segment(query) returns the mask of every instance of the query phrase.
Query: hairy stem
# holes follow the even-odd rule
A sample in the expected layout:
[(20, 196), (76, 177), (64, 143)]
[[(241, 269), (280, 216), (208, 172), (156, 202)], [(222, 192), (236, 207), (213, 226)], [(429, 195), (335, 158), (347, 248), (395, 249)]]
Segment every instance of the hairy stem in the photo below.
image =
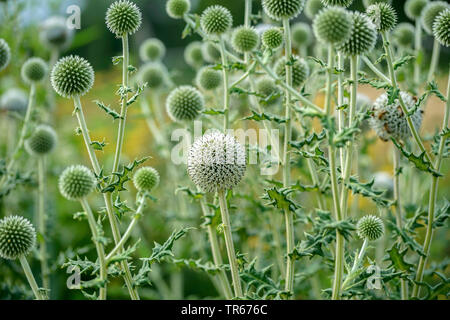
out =
[(42, 156), (38, 158), (38, 224), (38, 230), (41, 235), (41, 240), (39, 244), (39, 249), (41, 268), (41, 275), (44, 289), (50, 289), (50, 285), (49, 276), (50, 274), (47, 257), (47, 244), (46, 240), (47, 236), (46, 229), (46, 224), (45, 201), (45, 157)]
[(39, 288), (33, 275), (30, 267), (25, 256), (23, 256), (23, 255), (19, 257), (19, 260), (23, 269), (30, 286), (37, 300), (45, 300), (45, 299), (41, 293), (40, 294)]

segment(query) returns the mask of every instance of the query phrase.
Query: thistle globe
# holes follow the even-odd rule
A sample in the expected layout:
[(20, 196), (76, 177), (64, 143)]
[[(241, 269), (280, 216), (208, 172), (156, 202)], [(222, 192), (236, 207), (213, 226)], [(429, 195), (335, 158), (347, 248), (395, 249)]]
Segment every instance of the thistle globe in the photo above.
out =
[(283, 33), (281, 29), (280, 28), (272, 27), (263, 32), (261, 36), (262, 44), (266, 47), (273, 50), (278, 48), (282, 46), (283, 40)]
[(409, 19), (414, 20), (418, 19), (421, 15), (423, 10), (425, 7), (429, 2), (429, 0), (408, 0), (405, 2), (404, 9), (405, 13)]
[(203, 58), (209, 63), (215, 63), (219, 61), (220, 61), (221, 57), (220, 51), (213, 43), (209, 42), (203, 42), (202, 49)]
[(59, 179), (59, 188), (60, 192), (66, 199), (75, 201), (83, 199), (87, 196), (94, 190), (96, 181), (94, 174), (86, 167), (82, 165), (74, 165), (65, 169), (61, 175)]
[(0, 257), (6, 259), (13, 260), (25, 256), (34, 248), (36, 241), (36, 233), (35, 229), (29, 220), (23, 217), (14, 215), (16, 216), (8, 216), (1, 220), (0, 221)]
[(245, 150), (243, 146), (237, 142), (235, 138), (227, 134), (227, 135), (215, 130), (197, 139), (190, 148), (187, 161), (187, 170), (190, 177), (196, 186), (205, 192), (212, 192), (229, 190), (236, 186), (241, 180), (245, 173), (246, 167), (246, 161)]
[(376, 42), (377, 36), (377, 32), (375, 26), (366, 15), (358, 12), (352, 12), (352, 29), (349, 38), (343, 43), (336, 48), (343, 53), (349, 56), (354, 56), (361, 55), (370, 51), (374, 48)]
[(162, 41), (156, 38), (152, 38), (145, 40), (141, 45), (139, 49), (139, 55), (142, 61), (146, 62), (150, 61), (154, 62), (155, 61), (160, 61), (165, 56), (166, 50), (165, 46)]
[(313, 30), (316, 37), (319, 41), (325, 44), (336, 44), (341, 43), (347, 41), (350, 36), (351, 32), (352, 24), (352, 17), (350, 13), (346, 10), (342, 8), (338, 7), (329, 7), (325, 8), (318, 13), (313, 22)]
[[(294, 87), (298, 87), (302, 85), (309, 75), (309, 67), (307, 63), (304, 59), (297, 56), (292, 56), (295, 60), (292, 66), (292, 83)], [(286, 67), (287, 61), (286, 57), (282, 57), (284, 58), (279, 59), (275, 66), (275, 71), (278, 76), (283, 78), (286, 77)]]
[(322, 3), (323, 5), (328, 7), (333, 6), (337, 6), (344, 7), (344, 8), (348, 7), (352, 4), (353, 0), (322, 0)]
[(366, 8), (370, 6), (371, 5), (378, 3), (384, 3), (391, 4), (392, 2), (392, 0), (363, 0), (363, 3)]
[(259, 36), (253, 27), (240, 26), (234, 30), (231, 41), (233, 49), (239, 53), (243, 53), (250, 52), (256, 49), (259, 44)]
[(435, 20), (434, 24), (433, 25), (433, 33), (435, 37), (439, 42), (442, 45), (447, 47), (450, 46), (450, 9), (447, 9), (441, 13)]
[(191, 5), (189, 0), (168, 0), (166, 4), (166, 11), (170, 18), (179, 19), (183, 18), (184, 15), (189, 12)]
[(164, 65), (160, 63), (156, 62), (149, 62), (142, 66), (139, 71), (138, 78), (141, 83), (147, 83), (147, 87), (154, 89), (159, 89), (164, 86), (167, 75), (167, 71)]
[(106, 13), (106, 24), (109, 30), (113, 33), (118, 37), (122, 37), (127, 34), (134, 34), (139, 28), (141, 24), (142, 19), (142, 15), (138, 7), (134, 3), (127, 0), (120, 0), (111, 4)]
[(362, 239), (367, 239), (370, 241), (374, 241), (380, 238), (384, 233), (384, 225), (382, 221), (379, 217), (372, 215), (366, 215), (359, 220), (357, 224), (357, 232), (358, 236)]
[(40, 58), (36, 57), (32, 57), (27, 60), (23, 65), (21, 69), (21, 74), (22, 78), (25, 82), (30, 84), (42, 81), (46, 76), (48, 72), (48, 67), (46, 62)]
[(211, 66), (206, 66), (202, 68), (197, 72), (196, 81), (197, 85), (204, 90), (208, 91), (209, 90), (213, 90), (217, 88), (221, 85), (222, 81), (222, 75), (220, 71), (215, 69)]
[(172, 91), (169, 95), (166, 102), (166, 109), (170, 117), (174, 121), (188, 121), (196, 119), (199, 115), (204, 106), (204, 99), (202, 94), (197, 89), (193, 87), (188, 85), (184, 85), (177, 88)]
[(1, 97), (0, 102), (0, 110), (4, 110), (16, 112), (22, 112), (26, 110), (28, 102), (28, 98), (26, 94), (23, 90), (16, 88), (11, 88), (6, 91)]
[(407, 47), (411, 47), (414, 42), (415, 38), (415, 29), (413, 25), (409, 23), (405, 22), (398, 24), (398, 26), (393, 30), (392, 34), (392, 38), (395, 44), (396, 44), (400, 47), (407, 48)]
[(160, 176), (157, 170), (152, 167), (146, 166), (148, 167), (143, 167), (137, 170), (133, 177), (133, 183), (136, 189), (141, 192), (149, 192), (158, 185), (160, 180)]
[(38, 156), (42, 156), (47, 154), (51, 152), (55, 148), (57, 141), (57, 137), (56, 133), (53, 128), (47, 125), (38, 125), (35, 129), (31, 136), (27, 139), (25, 143), (25, 147), (28, 153), (32, 155)]
[(301, 13), (303, 9), (305, 4), (305, 0), (262, 0), (262, 5), (265, 13), (271, 18), (278, 21), (285, 19), (292, 19), (296, 17)]
[(48, 46), (59, 50), (63, 49), (69, 46), (73, 38), (74, 33), (73, 30), (68, 28), (66, 22), (66, 18), (61, 16), (52, 16), (44, 21), (41, 27), (40, 34), (40, 38), (43, 43)]
[(7, 67), (10, 61), (11, 54), (9, 45), (8, 44), (4, 39), (0, 38), (0, 71), (1, 71)]
[(292, 43), (298, 48), (305, 46), (307, 46), (312, 43), (311, 29), (309, 25), (305, 23), (301, 22), (294, 24), (291, 29), (292, 37)]
[(265, 104), (269, 106), (276, 104), (280, 101), (281, 92), (277, 85), (276, 85), (275, 81), (268, 77), (263, 77), (256, 82), (256, 91), (263, 96), (264, 101), (264, 105)]
[(222, 6), (218, 5), (214, 5), (209, 7), (204, 10), (201, 16), (200, 21), (201, 26), (204, 32), (209, 35), (219, 35), (224, 33), (228, 31), (232, 27), (233, 19), (231, 14), (229, 10)]
[(321, 0), (307, 0), (306, 2), (304, 12), (305, 10), (305, 15), (311, 20), (313, 20), (316, 15), (316, 14), (320, 13), (318, 12), (324, 8), (324, 6)]
[(196, 69), (204, 65), (204, 55), (202, 51), (202, 43), (198, 41), (194, 41), (194, 42), (189, 43), (186, 47), (184, 51), (184, 58), (187, 64), (193, 68)]
[(87, 60), (78, 56), (71, 55), (61, 58), (55, 65), (51, 73), (51, 84), (56, 92), (63, 97), (68, 98), (85, 95), (91, 88), (94, 82), (94, 70)]
[(421, 23), (426, 32), (430, 35), (434, 34), (433, 33), (433, 26), (434, 22), (438, 15), (444, 11), (445, 10), (450, 8), (449, 4), (443, 1), (433, 1), (428, 3), (425, 7), (422, 12), (421, 19)]
[(367, 16), (370, 18), (375, 25), (378, 31), (383, 32), (388, 32), (394, 29), (396, 25), (397, 21), (397, 15), (394, 9), (390, 4), (382, 3), (378, 3), (368, 7), (366, 11)]

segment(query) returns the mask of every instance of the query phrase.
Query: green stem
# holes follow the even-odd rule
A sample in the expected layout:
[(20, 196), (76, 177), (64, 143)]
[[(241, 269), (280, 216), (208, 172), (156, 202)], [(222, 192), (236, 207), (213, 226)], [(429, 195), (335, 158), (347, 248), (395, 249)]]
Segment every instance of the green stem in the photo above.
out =
[(23, 255), (19, 257), (19, 260), (23, 269), (30, 286), (37, 300), (45, 300), (45, 299), (42, 295), (39, 290), (39, 288), (33, 275), (30, 267), (27, 261), (25, 255), (24, 257)]
[(358, 256), (356, 256), (351, 270), (350, 271), (345, 280), (342, 284), (342, 290), (346, 289), (349, 282), (354, 279), (354, 274), (357, 270), (363, 259), (367, 248), (368, 243), (368, 239), (366, 237), (363, 242), (362, 246), (359, 252)]
[(255, 69), (256, 63), (256, 61), (253, 61), (251, 65), (249, 66), (247, 71), (238, 79), (231, 84), (230, 87), (231, 88), (235, 87), (236, 86), (247, 78), (248, 78), (251, 73)]
[(45, 201), (45, 158), (42, 156), (38, 158), (38, 230), (41, 235), (41, 239), (39, 247), (41, 267), (41, 274), (44, 288), (50, 289), (50, 284), (49, 277), (50, 273), (48, 265), (47, 254), (47, 246), (46, 239), (47, 235), (46, 230), (46, 224)]
[(224, 132), (228, 129), (229, 123), (229, 94), (228, 71), (228, 63), (227, 56), (225, 52), (225, 45), (223, 37), (220, 37), (220, 50), (222, 62), (223, 85), (223, 105), (224, 117), (223, 128)]
[(441, 47), (439, 42), (436, 38), (434, 41), (432, 55), (432, 59), (431, 59), (429, 72), (427, 78), (427, 82), (431, 82), (433, 80), (436, 69), (438, 64), (440, 52), (440, 47)]
[(414, 48), (416, 59), (415, 57), (414, 66), (414, 84), (419, 87), (420, 81), (420, 69), (421, 71), (420, 64), (418, 59), (420, 52), (421, 54), (422, 46), (422, 30), (421, 21), (420, 19), (416, 19), (415, 26), (415, 43)]
[[(343, 79), (343, 75), (340, 71), (337, 76), (338, 78), (338, 104), (339, 108), (338, 113), (338, 127), (340, 133), (344, 129), (345, 121), (345, 114), (341, 107), (344, 103), (344, 94)], [(344, 58), (342, 53), (338, 51), (338, 66), (339, 70), (343, 70), (344, 66)], [(342, 169), (344, 166), (344, 149), (340, 148), (339, 152), (340, 158), (340, 165)]]
[[(245, 0), (245, 6), (244, 23), (245, 27), (250, 27), (250, 20), (252, 9), (252, 0)], [(247, 52), (244, 55), (244, 61), (246, 64), (248, 63), (249, 55)]]
[(386, 82), (390, 85), (392, 85), (392, 84), (391, 80), (382, 73), (366, 56), (363, 56), (361, 57), (365, 64), (381, 79)]

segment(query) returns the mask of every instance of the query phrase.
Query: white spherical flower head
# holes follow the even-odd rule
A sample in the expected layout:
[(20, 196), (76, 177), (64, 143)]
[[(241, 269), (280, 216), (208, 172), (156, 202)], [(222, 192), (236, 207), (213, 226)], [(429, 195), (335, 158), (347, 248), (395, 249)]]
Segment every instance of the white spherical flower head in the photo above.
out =
[(236, 186), (241, 180), (245, 173), (246, 167), (246, 157), (244, 148), (234, 137), (222, 133), (218, 131), (212, 131), (197, 139), (191, 147), (189, 152), (187, 164), (188, 166), (188, 174), (196, 185), (206, 192), (212, 192), (229, 190)]

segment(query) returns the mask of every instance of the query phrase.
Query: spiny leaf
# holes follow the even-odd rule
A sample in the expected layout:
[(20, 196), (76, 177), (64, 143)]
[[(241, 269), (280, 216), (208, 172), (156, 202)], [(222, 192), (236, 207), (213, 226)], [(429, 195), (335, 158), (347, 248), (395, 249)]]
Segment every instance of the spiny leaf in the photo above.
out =
[(243, 120), (247, 120), (262, 121), (266, 120), (269, 121), (273, 121), (279, 124), (287, 122), (285, 121), (287, 120), (278, 116), (265, 113), (258, 113), (254, 111), (252, 111), (252, 115), (242, 119)]
[(182, 192), (187, 194), (188, 196), (194, 200), (198, 200), (203, 198), (205, 194), (204, 192), (192, 190), (188, 187), (184, 187), (178, 186), (179, 187), (175, 190), (175, 194), (179, 193), (177, 192)]
[(102, 142), (96, 141), (92, 141), (91, 144), (94, 150), (95, 150), (103, 151), (103, 149), (106, 145), (105, 141), (103, 140)]
[(225, 114), (225, 111), (224, 110), (212, 109), (207, 109), (201, 112), (204, 114), (209, 115), (221, 115)]
[(325, 139), (326, 135), (326, 131), (322, 130), (319, 134), (315, 133), (315, 132), (310, 135), (304, 139), (297, 141), (291, 141), (290, 144), (293, 148), (300, 149), (302, 148), (306, 145), (310, 146)]
[(103, 110), (115, 120), (117, 119), (121, 119), (122, 118), (119, 113), (118, 113), (109, 107), (109, 104), (108, 106), (106, 105), (102, 102), (98, 100), (94, 100), (94, 103)]
[(283, 188), (279, 189), (275, 187), (271, 188), (264, 191), (266, 192), (262, 198), (269, 201), (267, 204), (279, 209), (284, 210), (288, 210), (294, 212), (302, 207), (300, 206), (288, 198), (289, 194), (293, 191), (287, 188)]
[(110, 183), (101, 189), (102, 193), (119, 191), (123, 191), (126, 190), (124, 186), (124, 183), (130, 180), (129, 174), (138, 166), (150, 158), (151, 157), (145, 157), (139, 160), (134, 160), (133, 162), (126, 166), (124, 166), (121, 172), (114, 172), (112, 173), (115, 178), (113, 182)]
[(185, 266), (193, 270), (198, 271), (206, 272), (207, 274), (214, 275), (218, 274), (221, 270), (229, 270), (229, 265), (215, 266), (212, 262), (208, 261), (204, 263), (203, 264), (202, 259), (180, 259), (168, 258), (164, 260), (171, 263), (172, 263), (178, 266)]
[(411, 55), (405, 55), (393, 63), (394, 69), (395, 70), (399, 69), (400, 68), (404, 65), (409, 63), (412, 59), (413, 61), (415, 57)]
[(386, 192), (373, 189), (374, 179), (369, 182), (365, 183), (360, 182), (356, 177), (350, 177), (349, 181), (346, 183), (346, 187), (350, 189), (353, 194), (360, 194), (365, 197), (367, 197), (371, 199), (377, 204), (384, 207), (389, 207), (393, 202), (383, 197), (383, 195)]
[(399, 244), (395, 244), (390, 248), (392, 249), (387, 250), (389, 257), (390, 266), (394, 267), (397, 270), (404, 272), (411, 272), (413, 265), (405, 261), (405, 256), (407, 252), (407, 248), (403, 249), (405, 250), (400, 250), (400, 246)]
[(139, 97), (147, 85), (147, 83), (143, 83), (145, 84), (140, 85), (136, 90), (135, 94), (126, 102), (127, 107), (128, 106), (132, 104), (137, 101), (138, 97)]

